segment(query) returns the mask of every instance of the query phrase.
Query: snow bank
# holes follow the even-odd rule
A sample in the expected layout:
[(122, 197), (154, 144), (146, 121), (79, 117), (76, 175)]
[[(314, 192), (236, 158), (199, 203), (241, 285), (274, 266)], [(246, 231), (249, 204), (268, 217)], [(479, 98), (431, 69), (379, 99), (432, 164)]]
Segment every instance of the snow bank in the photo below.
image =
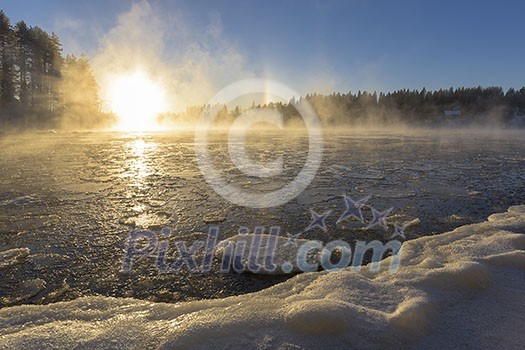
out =
[(383, 269), (376, 273), (363, 269), (359, 272), (351, 271), (304, 273), (271, 288), (255, 293), (222, 299), (173, 304), (155, 303), (129, 299), (90, 297), (42, 306), (16, 306), (0, 310), (0, 349), (85, 348), (139, 349), (148, 348), (179, 349), (253, 348), (266, 349), (336, 348), (340, 349), (365, 348), (493, 348), (520, 349), (525, 343), (525, 305), (523, 301), (525, 257), (525, 206), (511, 207), (507, 213), (492, 215), (487, 222), (461, 227), (451, 232), (405, 242), (402, 247), (401, 268), (395, 273), (388, 272), (388, 260), (382, 263)]

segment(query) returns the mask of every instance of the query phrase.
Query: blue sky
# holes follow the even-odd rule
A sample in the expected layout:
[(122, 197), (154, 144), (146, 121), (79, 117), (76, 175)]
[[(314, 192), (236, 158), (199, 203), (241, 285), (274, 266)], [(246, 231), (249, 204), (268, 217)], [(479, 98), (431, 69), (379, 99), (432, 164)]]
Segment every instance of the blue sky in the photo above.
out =
[[(303, 92), (319, 89), (322, 93), (331, 90), (345, 91), (370, 90), (390, 91), (403, 88), (433, 89), (462, 86), (493, 85), (518, 88), (525, 85), (525, 47), (522, 36), (525, 5), (523, 1), (369, 1), (362, 0), (330, 1), (170, 1), (150, 0), (152, 12), (165, 25), (163, 38), (166, 42), (161, 56), (167, 62), (176, 65), (176, 58), (190, 43), (170, 42), (169, 33), (180, 29), (177, 25), (171, 26), (173, 14), (184, 21), (186, 31), (197, 33), (208, 30), (211, 23), (220, 20), (220, 40), (225, 41), (242, 56), (242, 72), (249, 71), (254, 75), (277, 78)], [(23, 18), (29, 25), (38, 25), (49, 31), (55, 31), (63, 41), (65, 54), (83, 52), (95, 57), (103, 48), (101, 42), (108, 32), (117, 25), (117, 19), (128, 11), (136, 1), (99, 0), (83, 1), (11, 1), (0, 0), (0, 6), (14, 22)], [(231, 83), (225, 74), (220, 84)]]

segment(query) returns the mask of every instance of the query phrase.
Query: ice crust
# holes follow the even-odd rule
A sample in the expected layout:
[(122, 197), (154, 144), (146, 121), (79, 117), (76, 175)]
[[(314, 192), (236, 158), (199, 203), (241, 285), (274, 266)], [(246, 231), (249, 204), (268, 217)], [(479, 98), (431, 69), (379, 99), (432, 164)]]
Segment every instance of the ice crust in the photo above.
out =
[(140, 349), (151, 348), (174, 349), (302, 349), (455, 348), (490, 348), (521, 349), (525, 343), (525, 305), (523, 294), (525, 287), (525, 206), (514, 206), (505, 213), (491, 215), (486, 222), (460, 227), (448, 233), (420, 238), (404, 242), (401, 253), (401, 267), (396, 273), (388, 272), (389, 260), (382, 261), (382, 269), (376, 273), (364, 268), (360, 271), (316, 272), (300, 274), (287, 281), (259, 292), (221, 299), (171, 304), (102, 297), (89, 297), (41, 306), (30, 305), (9, 307), (0, 310), (0, 349), (86, 348), (105, 349)]
[(19, 263), (24, 259), (30, 254), (30, 248), (14, 248), (0, 252), (0, 270)]

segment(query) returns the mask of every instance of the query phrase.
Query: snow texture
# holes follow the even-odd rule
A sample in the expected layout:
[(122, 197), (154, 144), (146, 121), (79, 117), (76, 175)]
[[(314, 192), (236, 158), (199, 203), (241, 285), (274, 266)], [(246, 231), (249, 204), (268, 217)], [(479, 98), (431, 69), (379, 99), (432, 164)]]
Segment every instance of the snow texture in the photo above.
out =
[(303, 273), (285, 282), (260, 292), (221, 299), (171, 304), (101, 297), (89, 297), (42, 306), (17, 306), (0, 309), (0, 349), (86, 348), (123, 349), (161, 348), (166, 349), (303, 349), (345, 349), (412, 348), (416, 349), (469, 348), (521, 349), (525, 343), (525, 306), (523, 295), (525, 288), (525, 206), (515, 206), (504, 213), (491, 215), (487, 222), (461, 227), (447, 233), (403, 242), (400, 268), (396, 274), (388, 271), (389, 259), (382, 263), (383, 269), (376, 273), (363, 269), (359, 272), (348, 269), (342, 271)]

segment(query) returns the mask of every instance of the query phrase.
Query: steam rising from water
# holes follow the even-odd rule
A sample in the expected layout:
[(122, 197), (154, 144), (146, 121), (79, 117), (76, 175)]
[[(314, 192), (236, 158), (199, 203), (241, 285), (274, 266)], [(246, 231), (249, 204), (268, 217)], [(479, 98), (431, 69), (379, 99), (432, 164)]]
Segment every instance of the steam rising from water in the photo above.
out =
[[(226, 86), (237, 81), (256, 77), (280, 81), (301, 94), (318, 92), (326, 95), (351, 87), (354, 91), (358, 87), (371, 91), (383, 90), (380, 77), (382, 66), (377, 63), (371, 62), (339, 77), (322, 50), (312, 48), (311, 54), (316, 63), (314, 68), (296, 65), (288, 65), (284, 67), (270, 66), (264, 51), (258, 58), (246, 58), (241, 48), (230, 40), (223, 28), (221, 13), (212, 13), (205, 24), (200, 26), (186, 13), (171, 5), (169, 11), (161, 11), (157, 4), (142, 0), (118, 16), (115, 25), (100, 38), (98, 48), (90, 61), (100, 87), (104, 111), (112, 110), (122, 115), (114, 106), (116, 100), (112, 96), (112, 87), (123, 78), (144, 75), (166, 99), (161, 108), (148, 107), (143, 109), (149, 114), (160, 112), (176, 112), (162, 117), (165, 124), (172, 124), (178, 128), (184, 122), (192, 129), (202, 111), (197, 107), (209, 102), (211, 97)], [(309, 100), (325, 126), (341, 129), (341, 125), (352, 130), (359, 129), (415, 128), (414, 122), (420, 116), (407, 117), (406, 108), (398, 109), (396, 103), (382, 105), (378, 108), (357, 108), (356, 114), (337, 98), (317, 98)], [(90, 103), (76, 103), (73, 109), (69, 106), (59, 125), (65, 129), (80, 129), (107, 126), (112, 116), (99, 116), (96, 101), (93, 108), (85, 108)], [(70, 49), (77, 45), (71, 45), (72, 40), (86, 46), (91, 46), (84, 32), (93, 32), (95, 25), (73, 18), (61, 17), (59, 29), (67, 30), (65, 36)], [(486, 128), (505, 127), (505, 120), (511, 114), (502, 106), (495, 104), (492, 109), (485, 111), (466, 123), (470, 127), (476, 126)], [(118, 96), (122, 109), (131, 110), (137, 115), (143, 108), (134, 108), (131, 102), (143, 99), (124, 91)], [(231, 102), (245, 107), (255, 100), (257, 105), (279, 100), (262, 94), (264, 96), (244, 96)], [(75, 89), (78, 79), (71, 79), (62, 89), (67, 99), (76, 101), (78, 96), (68, 96), (72, 92), (81, 91), (80, 97), (87, 96), (85, 88)], [(433, 116), (428, 113), (427, 117), (438, 122), (419, 125), (428, 127), (445, 126), (456, 128), (456, 125), (440, 124), (439, 114), (443, 114), (444, 107)], [(225, 120), (230, 122), (245, 110), (234, 111), (235, 105), (228, 103)], [(76, 76), (75, 70), (68, 68), (70, 75)], [(279, 101), (287, 105), (289, 97)], [(286, 128), (294, 123), (287, 119)], [(346, 87), (342, 89), (341, 82), (344, 78)], [(524, 121), (523, 112), (518, 116)]]
[(166, 92), (167, 100), (167, 110), (176, 112), (181, 111), (187, 106), (204, 104), (217, 91), (229, 82), (255, 76), (246, 67), (243, 53), (224, 37), (220, 15), (216, 14), (205, 28), (194, 28), (184, 17), (182, 12), (162, 14), (146, 1), (133, 5), (129, 11), (119, 16), (117, 23), (102, 39), (99, 52), (92, 61), (97, 79), (100, 83), (102, 99), (107, 101), (109, 97), (108, 87), (114, 79), (123, 74), (131, 74), (135, 71), (142, 71), (154, 81), (158, 82)]

